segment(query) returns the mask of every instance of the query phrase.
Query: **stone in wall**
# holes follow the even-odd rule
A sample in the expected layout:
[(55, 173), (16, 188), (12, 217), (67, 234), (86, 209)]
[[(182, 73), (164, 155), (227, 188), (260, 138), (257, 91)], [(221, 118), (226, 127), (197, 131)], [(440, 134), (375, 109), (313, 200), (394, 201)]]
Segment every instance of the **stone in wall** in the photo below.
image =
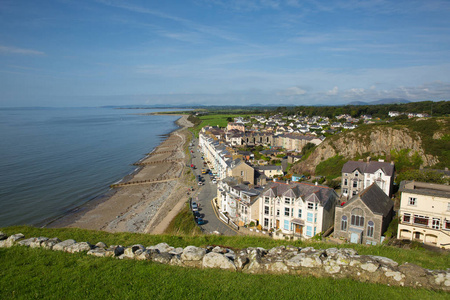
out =
[(413, 264), (406, 263), (402, 265), (386, 257), (366, 255), (360, 255), (353, 249), (343, 249), (331, 248), (324, 250), (310, 247), (304, 248), (289, 246), (281, 246), (268, 249), (251, 247), (235, 251), (222, 247), (215, 247), (209, 246), (205, 248), (190, 246), (183, 248), (175, 248), (163, 243), (153, 246), (145, 247), (139, 244), (128, 247), (117, 245), (112, 245), (108, 247), (103, 243), (98, 243), (94, 246), (86, 242), (79, 243), (71, 239), (62, 242), (56, 238), (50, 239), (43, 237), (24, 239), (23, 234), (16, 234), (0, 241), (0, 247), (24, 246), (70, 252), (85, 252), (89, 255), (100, 257), (114, 257), (120, 259), (144, 260), (178, 266), (202, 268), (216, 268), (247, 273), (262, 274), (290, 274), (295, 275), (338, 278), (348, 278), (364, 282), (401, 286), (420, 287), (439, 290), (450, 291), (450, 268), (446, 270), (428, 270)]

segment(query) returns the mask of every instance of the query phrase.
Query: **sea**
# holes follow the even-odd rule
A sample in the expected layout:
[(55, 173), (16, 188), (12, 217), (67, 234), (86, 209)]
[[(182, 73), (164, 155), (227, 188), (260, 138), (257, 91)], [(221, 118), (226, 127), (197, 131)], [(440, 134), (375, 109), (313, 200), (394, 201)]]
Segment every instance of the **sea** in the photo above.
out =
[(0, 227), (16, 225), (25, 225), (42, 226), (93, 199), (109, 192), (111, 184), (119, 182), (126, 176), (133, 173), (136, 169), (132, 164), (142, 159), (165, 139), (168, 134), (179, 127), (174, 123), (180, 116), (156, 115), (143, 115), (152, 112), (161, 112), (165, 110), (97, 108), (0, 108)]

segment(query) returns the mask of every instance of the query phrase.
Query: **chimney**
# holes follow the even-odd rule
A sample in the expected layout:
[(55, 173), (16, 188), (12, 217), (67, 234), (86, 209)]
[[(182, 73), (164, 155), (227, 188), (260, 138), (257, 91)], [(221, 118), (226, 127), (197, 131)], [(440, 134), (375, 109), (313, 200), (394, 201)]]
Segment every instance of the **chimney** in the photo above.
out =
[(390, 164), (393, 165), (394, 165), (394, 161), (391, 161)]
[(318, 184), (317, 180), (315, 183), (315, 186), (319, 185)]
[(367, 162), (370, 162), (371, 161), (371, 157), (369, 155), (367, 158)]

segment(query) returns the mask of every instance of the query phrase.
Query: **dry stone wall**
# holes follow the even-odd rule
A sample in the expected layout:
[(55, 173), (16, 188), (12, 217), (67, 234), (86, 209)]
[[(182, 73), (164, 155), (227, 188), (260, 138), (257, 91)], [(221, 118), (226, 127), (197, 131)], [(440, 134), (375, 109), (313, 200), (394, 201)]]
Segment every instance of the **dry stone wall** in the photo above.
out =
[(183, 248), (172, 247), (165, 243), (149, 246), (138, 244), (127, 247), (119, 245), (110, 245), (100, 242), (95, 245), (85, 242), (77, 242), (72, 239), (62, 241), (57, 238), (37, 237), (27, 238), (22, 234), (15, 234), (8, 237), (0, 231), (0, 247), (24, 246), (34, 248), (41, 248), (72, 253), (83, 252), (96, 257), (110, 257), (120, 259), (146, 260), (175, 266), (202, 268), (216, 268), (238, 272), (254, 274), (282, 274), (303, 275), (319, 277), (348, 278), (365, 282), (377, 283), (398, 286), (420, 287), (450, 292), (450, 269), (444, 270), (431, 270), (407, 263), (400, 265), (396, 262), (388, 258), (369, 255), (360, 255), (353, 249), (342, 249), (332, 248), (324, 250), (309, 247), (305, 248), (290, 246), (281, 246), (269, 249), (251, 247), (235, 251), (227, 248), (209, 246), (205, 248), (190, 246)]

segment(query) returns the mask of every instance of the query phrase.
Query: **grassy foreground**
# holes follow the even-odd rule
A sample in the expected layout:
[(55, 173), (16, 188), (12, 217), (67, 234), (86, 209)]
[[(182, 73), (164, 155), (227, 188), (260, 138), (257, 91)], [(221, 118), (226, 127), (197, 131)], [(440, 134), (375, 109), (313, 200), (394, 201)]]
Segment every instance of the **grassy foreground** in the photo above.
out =
[(448, 293), (418, 289), (395, 287), (357, 282), (350, 280), (335, 280), (327, 278), (318, 278), (287, 275), (251, 275), (211, 269), (204, 270), (169, 266), (151, 262), (119, 260), (111, 258), (97, 258), (78, 253), (73, 254), (21, 247), (0, 249), (0, 299), (27, 299), (32, 298), (55, 299), (184, 299), (204, 298), (209, 299), (326, 299), (388, 299), (448, 299)]

